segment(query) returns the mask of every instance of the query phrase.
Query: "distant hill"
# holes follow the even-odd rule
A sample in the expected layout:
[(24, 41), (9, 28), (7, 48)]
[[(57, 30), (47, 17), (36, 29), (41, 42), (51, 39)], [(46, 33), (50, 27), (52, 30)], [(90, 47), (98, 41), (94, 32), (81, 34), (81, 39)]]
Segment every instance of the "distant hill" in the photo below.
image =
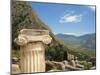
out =
[(95, 47), (96, 42), (95, 38), (96, 39), (95, 33), (90, 33), (92, 34), (87, 34), (80, 36), (71, 35), (65, 34), (57, 34), (56, 37), (61, 40), (68, 45), (77, 46), (78, 47), (87, 48), (93, 50), (95, 50), (96, 46)]
[(90, 34), (88, 34), (78, 37), (78, 39), (80, 39), (81, 46), (84, 47), (89, 48), (95, 50), (96, 46), (96, 34), (94, 33)]
[(80, 41), (77, 37), (77, 36), (65, 34), (57, 34), (56, 37), (61, 40), (65, 41), (65, 43), (74, 44), (76, 44), (77, 42), (77, 45)]

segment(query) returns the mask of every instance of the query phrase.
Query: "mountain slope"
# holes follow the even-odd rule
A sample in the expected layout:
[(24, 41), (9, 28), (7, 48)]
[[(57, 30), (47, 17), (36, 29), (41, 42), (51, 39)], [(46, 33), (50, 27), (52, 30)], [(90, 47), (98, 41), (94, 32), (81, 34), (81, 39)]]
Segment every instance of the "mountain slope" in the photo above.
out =
[(64, 34), (57, 34), (56, 37), (61, 40), (65, 41), (65, 43), (74, 44), (76, 44), (77, 42), (77, 44), (81, 41), (76, 37), (78, 36)]
[(67, 44), (72, 45), (76, 46), (75, 45), (79, 46), (83, 48), (88, 48), (92, 50), (95, 50), (96, 46), (95, 47), (96, 42), (95, 38), (96, 39), (95, 33), (91, 34), (93, 33), (84, 35), (80, 36), (77, 36), (64, 34), (58, 34), (55, 36), (61, 40), (62, 40)]
[(82, 44), (81, 46), (84, 47), (91, 49), (94, 49), (95, 51), (96, 45), (96, 34), (94, 33), (92, 34), (88, 34), (78, 37), (78, 40), (79, 38)]

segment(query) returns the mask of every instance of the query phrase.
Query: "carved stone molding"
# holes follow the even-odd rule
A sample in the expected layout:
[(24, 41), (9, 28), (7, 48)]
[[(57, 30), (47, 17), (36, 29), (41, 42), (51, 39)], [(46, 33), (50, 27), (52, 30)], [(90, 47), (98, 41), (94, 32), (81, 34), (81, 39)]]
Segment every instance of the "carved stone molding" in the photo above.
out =
[(48, 30), (43, 30), (29, 29), (22, 29), (19, 34), (17, 38), (16, 37), (15, 41), (20, 47), (20, 61), (21, 71), (22, 73), (26, 73), (41, 72), (45, 72), (45, 49), (44, 44), (48, 44), (51, 43), (52, 38), (50, 37), (49, 32)]

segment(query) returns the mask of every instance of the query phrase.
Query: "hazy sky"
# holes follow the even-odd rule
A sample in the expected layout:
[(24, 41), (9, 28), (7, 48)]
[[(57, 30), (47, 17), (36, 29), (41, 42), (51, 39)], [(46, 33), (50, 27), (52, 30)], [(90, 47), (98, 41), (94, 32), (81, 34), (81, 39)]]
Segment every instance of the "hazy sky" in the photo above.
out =
[(95, 31), (95, 6), (89, 6), (79, 5), (63, 4), (56, 4), (40, 3), (32, 3), (32, 4), (33, 11), (34, 9), (37, 13), (40, 19), (51, 28), (54, 33), (56, 34), (60, 33), (67, 34), (80, 35), (90, 33), (94, 33)]

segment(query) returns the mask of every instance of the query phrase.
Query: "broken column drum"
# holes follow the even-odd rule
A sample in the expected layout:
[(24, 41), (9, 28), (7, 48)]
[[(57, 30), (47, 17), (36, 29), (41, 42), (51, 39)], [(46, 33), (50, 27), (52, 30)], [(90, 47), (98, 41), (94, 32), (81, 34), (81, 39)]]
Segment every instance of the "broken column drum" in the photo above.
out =
[(41, 72), (45, 72), (45, 66), (46, 68), (45, 63), (45, 49), (44, 45), (47, 44), (51, 43), (52, 38), (49, 36), (49, 32), (48, 30), (44, 30), (30, 29), (22, 29), (19, 34), (17, 38), (16, 37), (15, 41), (19, 46), (20, 44), (20, 63), (21, 71), (22, 73), (26, 73)]

